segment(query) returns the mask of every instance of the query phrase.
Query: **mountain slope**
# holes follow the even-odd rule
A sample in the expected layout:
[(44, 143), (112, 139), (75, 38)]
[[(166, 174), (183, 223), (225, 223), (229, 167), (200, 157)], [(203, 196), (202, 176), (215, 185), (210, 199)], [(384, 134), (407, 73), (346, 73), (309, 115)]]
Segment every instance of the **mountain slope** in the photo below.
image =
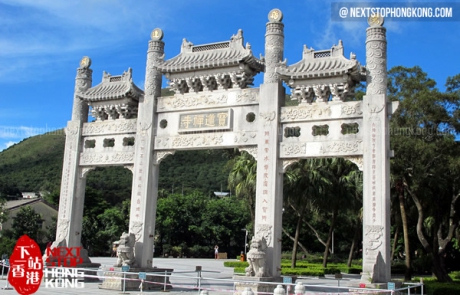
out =
[[(31, 137), (0, 152), (0, 191), (5, 190), (1, 186), (6, 186), (9, 190), (16, 189), (22, 192), (29, 191), (38, 192), (42, 191), (59, 192), (61, 178), (65, 138), (63, 129), (55, 132)], [(170, 192), (188, 191), (197, 189), (207, 193), (213, 191), (226, 190), (227, 185), (228, 171), (223, 170), (231, 154), (228, 150), (205, 150), (199, 151), (176, 152), (174, 156), (169, 156), (161, 162), (160, 169), (159, 190)], [(132, 176), (130, 171), (122, 167), (97, 168), (89, 173), (87, 179), (87, 187), (102, 195), (108, 202), (115, 204), (130, 196)]]

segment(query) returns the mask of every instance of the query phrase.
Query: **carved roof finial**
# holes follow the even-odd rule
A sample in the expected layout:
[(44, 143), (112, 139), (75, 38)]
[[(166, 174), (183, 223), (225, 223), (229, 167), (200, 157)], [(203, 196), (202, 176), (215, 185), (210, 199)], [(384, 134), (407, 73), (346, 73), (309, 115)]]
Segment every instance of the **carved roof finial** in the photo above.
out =
[(376, 13), (369, 16), (368, 21), (369, 26), (372, 27), (379, 27), (383, 26), (384, 22), (384, 18), (378, 13)]
[(231, 38), (232, 41), (242, 40), (243, 38), (243, 33), (242, 29), (239, 29), (236, 35), (232, 35)]
[(270, 22), (281, 22), (283, 18), (283, 15), (280, 9), (275, 8), (270, 11), (268, 15), (268, 18)]

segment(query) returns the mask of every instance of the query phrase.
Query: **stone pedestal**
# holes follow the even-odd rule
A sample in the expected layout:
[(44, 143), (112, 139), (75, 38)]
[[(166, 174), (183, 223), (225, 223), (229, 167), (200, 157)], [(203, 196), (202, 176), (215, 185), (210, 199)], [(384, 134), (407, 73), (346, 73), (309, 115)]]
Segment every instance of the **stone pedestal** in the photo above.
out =
[[(143, 290), (163, 290), (164, 288), (165, 279), (164, 274), (171, 275), (173, 269), (152, 268), (131, 268), (128, 273), (125, 274), (126, 280), (125, 291), (140, 291), (139, 287), (141, 283), (141, 280), (139, 280), (139, 272), (146, 272), (147, 276), (144, 281)], [(121, 267), (106, 267), (103, 272), (104, 279), (103, 283), (98, 287), (101, 289), (107, 289), (112, 290), (123, 291), (123, 281), (124, 275), (122, 271)], [(170, 283), (169, 276), (166, 276), (166, 289), (171, 289)], [(159, 275), (159, 276), (150, 275), (148, 274), (155, 273)]]
[[(234, 276), (233, 278), (235, 282), (235, 290), (234, 295), (241, 295), (244, 290), (248, 287), (253, 291), (255, 295), (260, 294), (258, 293), (264, 294), (268, 293), (273, 294), (273, 292), (276, 287), (276, 283), (282, 282), (280, 278), (266, 277), (258, 277), (238, 276)], [(274, 284), (267, 284), (272, 283)]]

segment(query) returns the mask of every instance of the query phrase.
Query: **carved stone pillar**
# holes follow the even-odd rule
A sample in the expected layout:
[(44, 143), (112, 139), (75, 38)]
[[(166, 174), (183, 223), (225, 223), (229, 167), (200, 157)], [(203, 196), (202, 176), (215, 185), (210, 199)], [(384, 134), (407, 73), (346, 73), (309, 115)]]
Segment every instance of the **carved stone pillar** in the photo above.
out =
[(81, 236), (82, 224), (86, 179), (82, 174), (82, 170), (79, 166), (80, 154), (83, 145), (81, 135), (83, 123), (87, 122), (88, 118), (88, 105), (79, 98), (78, 94), (90, 88), (92, 83), (92, 70), (89, 68), (92, 61), (87, 57), (83, 57), (77, 70), (72, 115), (72, 120), (68, 124), (65, 130), (66, 136), (60, 196), (56, 240), (53, 246), (79, 247), (81, 244)]
[(275, 9), (269, 13), (269, 22), (266, 26), (265, 59), (266, 63), (264, 82), (260, 88), (260, 98), (258, 122), (259, 130), (257, 137), (258, 148), (257, 153), (257, 179), (255, 225), (255, 236), (264, 237), (267, 243), (266, 258), (266, 275), (274, 277), (280, 277), (282, 222), (283, 191), (282, 162), (279, 158), (279, 112), (285, 93), (278, 76), (275, 72), (275, 68), (283, 57), (284, 45), (284, 36), (281, 10)]
[(363, 271), (362, 280), (377, 283), (387, 283), (391, 278), (390, 243), (390, 200), (389, 183), (390, 179), (389, 166), (389, 134), (388, 103), (386, 95), (387, 83), (387, 60), (386, 53), (387, 49), (386, 30), (383, 26), (383, 18), (377, 16), (369, 19), (370, 26), (367, 30), (366, 47), (367, 90), (363, 106), (363, 164), (364, 168), (363, 177), (364, 190), (363, 195)]
[(266, 25), (265, 46), (265, 64), (264, 83), (279, 83), (279, 74), (275, 73), (275, 68), (283, 58), (284, 50), (284, 25), (281, 21), (283, 16), (281, 11), (277, 9), (273, 9), (269, 14), (269, 21)]
[(156, 111), (157, 99), (161, 94), (162, 75), (160, 71), (157, 67), (159, 62), (163, 59), (164, 53), (164, 42), (162, 41), (163, 33), (160, 29), (153, 29), (147, 55), (147, 62), (145, 82), (145, 93), (143, 98), (139, 101), (138, 114), (138, 122), (135, 147), (135, 154), (133, 174), (133, 181), (130, 212), (129, 232), (134, 233), (136, 238), (135, 251), (136, 264), (141, 268), (152, 267), (153, 249), (155, 226), (159, 165), (154, 158), (154, 140), (155, 130), (157, 123)]

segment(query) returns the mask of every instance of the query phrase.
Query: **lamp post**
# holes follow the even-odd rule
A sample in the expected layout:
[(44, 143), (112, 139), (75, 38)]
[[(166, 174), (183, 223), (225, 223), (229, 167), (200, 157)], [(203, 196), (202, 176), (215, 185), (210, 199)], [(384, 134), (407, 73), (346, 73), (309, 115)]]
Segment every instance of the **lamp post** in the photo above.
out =
[(247, 241), (248, 233), (247, 229), (242, 229), (242, 231), (245, 231), (245, 238), (244, 253), (244, 254), (246, 258), (247, 250)]

